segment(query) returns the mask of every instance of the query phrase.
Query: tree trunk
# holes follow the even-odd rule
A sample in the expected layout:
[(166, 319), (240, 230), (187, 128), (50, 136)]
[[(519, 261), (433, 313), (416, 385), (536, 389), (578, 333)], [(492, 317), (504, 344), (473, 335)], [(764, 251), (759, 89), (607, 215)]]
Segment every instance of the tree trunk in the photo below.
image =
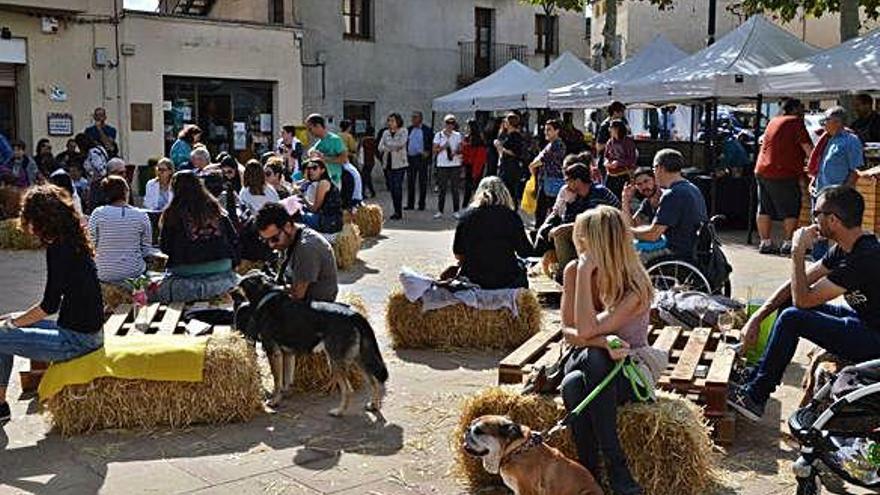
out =
[(605, 0), (605, 21), (603, 29), (603, 55), (605, 70), (614, 66), (619, 62), (619, 54), (616, 29), (617, 26), (618, 0)]
[(859, 34), (860, 21), (859, 16), (859, 0), (840, 0), (840, 39), (841, 43), (857, 37)]

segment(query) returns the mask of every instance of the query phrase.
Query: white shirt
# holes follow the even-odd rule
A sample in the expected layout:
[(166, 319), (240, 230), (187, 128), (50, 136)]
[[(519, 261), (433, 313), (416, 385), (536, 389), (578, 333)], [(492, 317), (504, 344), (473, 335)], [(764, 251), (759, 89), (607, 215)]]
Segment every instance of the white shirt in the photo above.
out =
[(160, 209), (161, 190), (158, 179), (155, 178), (148, 181), (146, 185), (146, 191), (144, 199), (144, 209), (155, 211), (164, 210), (170, 204), (173, 198), (173, 194), (171, 190), (170, 185), (166, 193), (167, 195), (167, 201)]
[(363, 201), (363, 194), (362, 179), (360, 174), (356, 167), (355, 167), (350, 163), (343, 164), (343, 169), (349, 172), (352, 176), (354, 184), (353, 190), (352, 201)]
[(256, 215), (262, 207), (264, 205), (268, 202), (278, 202), (279, 200), (278, 194), (272, 186), (267, 184), (264, 187), (262, 195), (253, 195), (248, 188), (244, 187), (240, 190), (239, 199), (242, 204), (248, 208), (252, 215)]
[[(441, 146), (441, 150), (437, 153), (437, 167), (444, 168), (461, 166), (462, 162), (461, 148), (463, 137), (457, 130), (448, 135), (443, 131), (439, 131), (434, 137), (433, 144)], [(451, 148), (453, 155), (451, 161), (448, 157), (446, 148), (447, 142)]]

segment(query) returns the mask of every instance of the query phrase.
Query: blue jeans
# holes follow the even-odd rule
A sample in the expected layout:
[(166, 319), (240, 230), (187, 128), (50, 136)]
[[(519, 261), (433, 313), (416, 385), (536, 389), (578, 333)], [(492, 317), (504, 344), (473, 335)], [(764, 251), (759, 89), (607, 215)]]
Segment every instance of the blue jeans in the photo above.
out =
[(854, 362), (861, 362), (880, 358), (880, 329), (870, 329), (866, 327), (855, 312), (848, 307), (824, 304), (810, 309), (787, 308), (781, 311), (775, 322), (765, 351), (747, 386), (747, 392), (755, 402), (764, 403), (782, 380), (785, 369), (794, 356), (799, 339), (803, 337), (843, 359)]
[(400, 216), (402, 214), (403, 204), (403, 186), (404, 180), (407, 170), (405, 167), (400, 169), (393, 169), (388, 171), (388, 182), (393, 204), (394, 215)]
[(38, 361), (53, 362), (69, 360), (93, 352), (103, 346), (103, 331), (99, 331), (93, 334), (87, 334), (63, 329), (58, 327), (55, 321), (43, 320), (30, 327), (14, 329), (6, 331), (0, 329), (0, 388), (8, 385), (12, 369), (14, 355)]

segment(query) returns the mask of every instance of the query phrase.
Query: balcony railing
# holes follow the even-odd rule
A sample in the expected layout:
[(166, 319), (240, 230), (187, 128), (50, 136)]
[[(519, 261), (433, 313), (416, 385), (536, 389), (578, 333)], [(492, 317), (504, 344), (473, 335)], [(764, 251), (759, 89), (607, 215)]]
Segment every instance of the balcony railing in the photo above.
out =
[(207, 16), (216, 0), (160, 0), (158, 10), (160, 13), (169, 14), (177, 14), (197, 16)]
[(517, 60), (523, 63), (527, 63), (528, 49), (526, 45), (519, 45), (500, 43), (479, 43), (472, 41), (459, 42), (460, 68), (458, 79), (459, 86), (465, 86), (485, 77), (512, 60)]

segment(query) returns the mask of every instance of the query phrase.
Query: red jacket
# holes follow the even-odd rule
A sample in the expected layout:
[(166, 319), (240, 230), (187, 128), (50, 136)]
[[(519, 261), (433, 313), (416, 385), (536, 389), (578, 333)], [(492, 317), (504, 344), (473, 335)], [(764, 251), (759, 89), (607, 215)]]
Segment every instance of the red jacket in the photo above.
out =
[(462, 146), (463, 164), (468, 172), (470, 177), (475, 179), (482, 177), (483, 170), (487, 162), (487, 157), (488, 147), (484, 145), (482, 146), (471, 146), (468, 139), (466, 138)]

